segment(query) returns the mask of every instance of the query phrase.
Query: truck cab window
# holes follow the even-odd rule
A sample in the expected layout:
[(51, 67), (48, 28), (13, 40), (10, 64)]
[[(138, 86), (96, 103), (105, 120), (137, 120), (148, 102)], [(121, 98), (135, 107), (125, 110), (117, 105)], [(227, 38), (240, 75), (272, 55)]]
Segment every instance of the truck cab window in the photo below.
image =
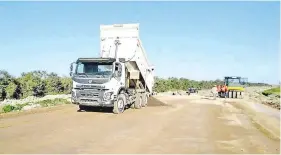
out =
[(115, 66), (115, 71), (119, 72), (118, 73), (118, 76), (121, 76), (122, 72), (122, 67), (120, 63), (116, 63)]
[(103, 63), (89, 62), (91, 63), (81, 62), (83, 63), (78, 63), (77, 69), (76, 72), (78, 74), (85, 74), (95, 76), (95, 75), (110, 76), (112, 73), (113, 68), (113, 64), (111, 63)]
[(79, 74), (80, 73), (84, 73), (84, 64), (80, 63), (79, 63), (77, 67), (77, 73)]

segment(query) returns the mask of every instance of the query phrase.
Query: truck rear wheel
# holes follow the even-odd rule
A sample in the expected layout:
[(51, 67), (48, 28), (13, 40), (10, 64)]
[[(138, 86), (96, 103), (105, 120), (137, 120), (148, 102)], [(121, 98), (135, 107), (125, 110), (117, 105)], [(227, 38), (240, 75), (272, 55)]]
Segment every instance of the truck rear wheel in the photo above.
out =
[(119, 94), (117, 98), (117, 101), (114, 102), (113, 113), (115, 114), (119, 114), (124, 112), (126, 104), (126, 96), (123, 94)]
[(244, 97), (244, 92), (241, 92), (240, 97), (242, 100)]
[(143, 99), (141, 94), (137, 94), (135, 103), (134, 104), (134, 108), (139, 109), (141, 108), (143, 103)]
[(242, 91), (238, 92), (238, 95), (237, 95), (239, 99), (243, 99), (243, 92)]
[(233, 91), (229, 91), (228, 94), (228, 98), (232, 98), (233, 96)]
[(145, 107), (147, 106), (148, 100), (148, 96), (149, 95), (145, 94), (141, 97), (143, 98), (143, 102), (142, 106)]

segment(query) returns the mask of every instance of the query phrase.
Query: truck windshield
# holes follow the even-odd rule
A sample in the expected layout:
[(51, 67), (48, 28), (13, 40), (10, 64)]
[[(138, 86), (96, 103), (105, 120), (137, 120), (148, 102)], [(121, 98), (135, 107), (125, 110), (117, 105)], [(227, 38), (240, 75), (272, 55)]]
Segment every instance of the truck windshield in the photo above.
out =
[(76, 73), (76, 74), (81, 75), (88, 75), (99, 76), (99, 75), (104, 77), (108, 77), (108, 76), (112, 75), (113, 64), (111, 63), (104, 63), (88, 62), (80, 62), (77, 64)]
[(226, 82), (228, 85), (229, 86), (241, 86), (240, 79), (234, 78), (236, 79), (227, 79)]

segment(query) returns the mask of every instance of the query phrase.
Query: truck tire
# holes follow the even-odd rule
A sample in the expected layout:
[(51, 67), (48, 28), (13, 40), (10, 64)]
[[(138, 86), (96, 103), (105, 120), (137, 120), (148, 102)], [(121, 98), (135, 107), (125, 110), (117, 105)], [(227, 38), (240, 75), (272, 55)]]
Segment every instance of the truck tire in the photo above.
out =
[(228, 94), (228, 98), (232, 98), (233, 96), (233, 91), (229, 91)]
[(239, 98), (242, 99), (243, 99), (243, 92), (241, 92), (243, 91), (239, 92)]
[(113, 113), (115, 114), (119, 114), (124, 112), (126, 104), (126, 96), (123, 94), (119, 94), (116, 101), (114, 102)]
[(237, 92), (235, 91), (233, 91), (232, 94), (233, 97), (231, 98), (237, 98)]
[(79, 111), (87, 111), (87, 106), (83, 105), (79, 105)]
[(135, 103), (134, 104), (134, 108), (137, 109), (141, 109), (142, 107), (143, 102), (142, 95), (141, 94), (137, 94)]
[(142, 107), (146, 107), (148, 102), (148, 96), (149, 95), (145, 94), (141, 97), (143, 98), (143, 102)]
[(130, 106), (131, 109), (135, 109), (135, 106), (133, 102)]

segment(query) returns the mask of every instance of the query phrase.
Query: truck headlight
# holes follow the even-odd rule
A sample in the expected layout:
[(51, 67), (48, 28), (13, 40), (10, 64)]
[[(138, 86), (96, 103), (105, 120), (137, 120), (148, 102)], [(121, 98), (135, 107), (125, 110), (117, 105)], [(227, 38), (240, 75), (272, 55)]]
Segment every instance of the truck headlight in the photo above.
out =
[(105, 101), (106, 100), (110, 100), (111, 98), (111, 94), (112, 96), (113, 92), (105, 92), (103, 97)]

